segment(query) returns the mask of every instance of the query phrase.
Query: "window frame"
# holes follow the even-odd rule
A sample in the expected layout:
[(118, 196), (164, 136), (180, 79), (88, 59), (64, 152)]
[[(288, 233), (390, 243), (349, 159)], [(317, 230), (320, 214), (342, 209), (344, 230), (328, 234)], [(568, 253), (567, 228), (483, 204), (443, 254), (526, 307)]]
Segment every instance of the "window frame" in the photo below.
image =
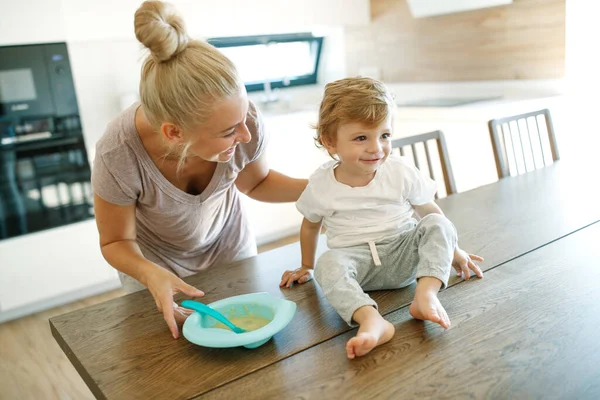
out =
[[(316, 84), (320, 62), (324, 37), (320, 36), (315, 36), (309, 32), (301, 32), (303, 33), (279, 34), (227, 37), (214, 37), (207, 40), (210, 44), (218, 48), (235, 47), (240, 47), (254, 45), (265, 45), (269, 43), (279, 43), (302, 42), (315, 43), (317, 47), (313, 73), (293, 78), (286, 79), (288, 84), (284, 84), (284, 79), (277, 79), (269, 80), (271, 89), (305, 85)], [(264, 91), (264, 82), (245, 84), (247, 92)]]

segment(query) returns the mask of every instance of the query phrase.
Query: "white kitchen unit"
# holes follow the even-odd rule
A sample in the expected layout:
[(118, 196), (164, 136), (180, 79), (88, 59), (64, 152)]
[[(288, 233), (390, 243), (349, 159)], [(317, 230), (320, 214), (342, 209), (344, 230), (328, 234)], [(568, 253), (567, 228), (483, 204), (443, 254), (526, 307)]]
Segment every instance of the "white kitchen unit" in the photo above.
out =
[(100, 252), (98, 233), (94, 219), (9, 239), (0, 242), (0, 322), (16, 318), (85, 297), (120, 287), (120, 283), (116, 271), (106, 263)]

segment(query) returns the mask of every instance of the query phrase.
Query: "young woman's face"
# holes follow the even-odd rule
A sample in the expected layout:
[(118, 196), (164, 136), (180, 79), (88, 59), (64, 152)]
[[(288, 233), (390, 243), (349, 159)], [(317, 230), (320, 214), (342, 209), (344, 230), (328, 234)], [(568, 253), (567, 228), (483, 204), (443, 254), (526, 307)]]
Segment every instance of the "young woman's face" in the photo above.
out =
[(248, 111), (249, 104), (245, 89), (241, 93), (227, 98), (216, 104), (213, 114), (207, 121), (199, 126), (192, 132), (190, 132), (188, 137), (191, 138), (191, 144), (189, 148), (189, 153), (211, 162), (228, 162), (233, 157), (238, 143), (248, 143), (251, 139), (251, 134), (246, 125), (246, 118)]
[(391, 148), (392, 119), (389, 115), (388, 118), (380, 124), (376, 126), (371, 126), (356, 122), (342, 124), (338, 127), (336, 141), (330, 145), (326, 145), (327, 150), (332, 154), (336, 154), (339, 159), (344, 170), (354, 175), (369, 175), (374, 173), (380, 165), (382, 165), (390, 154)]

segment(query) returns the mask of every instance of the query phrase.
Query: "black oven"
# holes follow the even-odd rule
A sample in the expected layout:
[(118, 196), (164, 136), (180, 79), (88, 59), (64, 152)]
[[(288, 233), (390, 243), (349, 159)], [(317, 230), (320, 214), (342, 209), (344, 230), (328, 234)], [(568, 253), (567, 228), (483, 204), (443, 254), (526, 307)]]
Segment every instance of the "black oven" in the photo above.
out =
[(62, 43), (50, 44), (0, 47), (0, 117), (24, 117), (46, 115), (68, 115), (77, 113), (77, 104), (66, 44)]
[(93, 218), (90, 171), (66, 43), (0, 47), (0, 240), (87, 219)]

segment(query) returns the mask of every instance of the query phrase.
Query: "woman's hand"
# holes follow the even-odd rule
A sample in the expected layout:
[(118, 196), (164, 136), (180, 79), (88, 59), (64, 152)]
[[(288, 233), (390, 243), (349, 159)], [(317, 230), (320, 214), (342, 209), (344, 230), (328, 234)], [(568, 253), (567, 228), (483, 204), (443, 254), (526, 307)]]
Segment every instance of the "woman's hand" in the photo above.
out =
[(147, 274), (144, 280), (145, 284), (152, 295), (159, 311), (163, 313), (163, 316), (172, 334), (173, 338), (178, 339), (178, 328), (177, 323), (182, 323), (194, 311), (180, 307), (173, 301), (173, 295), (180, 292), (192, 297), (200, 297), (204, 296), (204, 292), (188, 284), (171, 272), (161, 267), (157, 267)]
[(280, 287), (284, 287), (284, 286), (289, 288), (295, 282), (301, 283), (305, 283), (312, 279), (311, 273), (312, 269), (304, 267), (302, 267), (295, 270), (288, 270), (284, 272), (280, 285)]
[(483, 274), (479, 266), (475, 264), (473, 260), (481, 262), (485, 259), (477, 255), (467, 253), (461, 249), (457, 246), (455, 250), (452, 265), (455, 269), (458, 276), (462, 276), (466, 280), (470, 280), (470, 274), (469, 270), (472, 270), (479, 278), (483, 278)]

